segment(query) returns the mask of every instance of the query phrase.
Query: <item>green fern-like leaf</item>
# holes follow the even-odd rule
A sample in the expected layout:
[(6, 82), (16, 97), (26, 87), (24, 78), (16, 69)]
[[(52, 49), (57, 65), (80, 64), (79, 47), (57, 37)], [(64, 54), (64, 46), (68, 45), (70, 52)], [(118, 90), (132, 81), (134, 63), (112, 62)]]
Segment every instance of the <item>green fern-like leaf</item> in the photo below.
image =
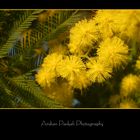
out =
[(49, 40), (56, 39), (57, 37), (65, 32), (69, 31), (70, 28), (77, 22), (82, 19), (87, 18), (90, 16), (89, 11), (75, 11), (75, 13), (74, 11), (70, 17), (69, 17), (63, 22), (58, 26), (57, 27), (56, 29), (53, 29), (51, 33), (46, 36), (46, 39)]
[(25, 19), (17, 28), (13, 30), (13, 32), (7, 41), (0, 49), (0, 58), (2, 58), (6, 56), (8, 52), (9, 49), (13, 47), (14, 43), (18, 40), (17, 39), (21, 33), (30, 27), (32, 23), (32, 21), (36, 20), (38, 16), (37, 13), (41, 12), (43, 10), (38, 10), (40, 11), (36, 11), (28, 15), (26, 19), (25, 17)]
[(62, 106), (49, 98), (45, 96), (43, 92), (41, 91), (40, 87), (36, 84), (34, 80), (30, 80), (29, 78), (30, 74), (29, 72), (28, 74), (24, 75), (14, 78), (13, 77), (10, 81), (14, 87), (17, 87), (17, 91), (19, 89), (21, 89), (19, 93), (19, 94), (24, 100), (30, 102), (28, 103), (35, 107), (52, 108), (61, 108)]

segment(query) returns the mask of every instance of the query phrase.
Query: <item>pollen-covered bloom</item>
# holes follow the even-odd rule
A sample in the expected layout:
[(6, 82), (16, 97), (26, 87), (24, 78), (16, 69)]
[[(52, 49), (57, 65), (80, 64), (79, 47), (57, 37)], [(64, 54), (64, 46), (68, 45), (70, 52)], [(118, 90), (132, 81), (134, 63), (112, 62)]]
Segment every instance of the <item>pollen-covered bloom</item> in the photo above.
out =
[(39, 84), (43, 87), (47, 86), (46, 85), (50, 86), (52, 82), (53, 83), (54, 83), (57, 76), (58, 76), (57, 72), (57, 68), (59, 64), (59, 63), (62, 59), (62, 55), (56, 54), (58, 53), (54, 53), (49, 55), (44, 59), (44, 60), (39, 72), (36, 74), (36, 80), (38, 83)]
[(46, 85), (50, 86), (51, 84), (55, 82), (55, 73), (54, 72), (50, 72), (45, 69), (40, 69), (39, 71), (35, 76), (37, 82), (40, 86), (44, 88)]
[(94, 16), (94, 20), (97, 26), (97, 28), (100, 32), (102, 38), (112, 37), (113, 36), (115, 31), (113, 30), (116, 29), (116, 25), (114, 21), (114, 18), (116, 15), (120, 10), (119, 11), (115, 10), (98, 10), (95, 17)]
[(128, 50), (129, 50), (127, 45), (119, 38), (118, 37), (114, 37), (112, 38), (108, 38), (101, 43), (97, 51), (97, 55), (99, 56), (99, 60), (105, 62), (107, 62), (110, 66), (114, 68), (118, 68), (120, 66), (124, 66), (122, 65), (127, 64), (128, 60)]
[(140, 11), (138, 10), (120, 10), (119, 14), (115, 16), (114, 15), (116, 24), (118, 23), (118, 24), (117, 28), (121, 38), (135, 39), (135, 40), (139, 41), (140, 35), (139, 31), (140, 27)]
[(134, 94), (138, 91), (139, 91), (140, 82), (140, 78), (136, 75), (130, 74), (126, 76), (122, 79), (121, 86), (121, 91), (120, 91), (122, 96), (125, 96), (126, 97), (130, 95)]
[(89, 21), (85, 19), (86, 20), (79, 21), (79, 22), (75, 24), (75, 26), (71, 28), (70, 33), (70, 42), (68, 46), (70, 50), (71, 53), (76, 54), (84, 54), (87, 50), (93, 46), (93, 43), (97, 41), (98, 39), (98, 35), (94, 21), (95, 20), (91, 20)]
[(129, 40), (131, 38), (139, 40), (140, 35), (139, 31), (140, 27), (140, 11), (138, 10), (98, 10), (96, 15), (94, 19), (95, 19), (95, 21), (98, 26), (97, 26), (100, 31), (101, 34), (103, 38), (110, 37), (111, 37), (116, 34), (117, 34), (122, 38), (126, 38), (126, 36)]
[(97, 62), (93, 57), (93, 59), (91, 58), (89, 62), (87, 64), (88, 72), (87, 70), (87, 75), (89, 79), (93, 82), (96, 82), (101, 83), (105, 81), (105, 80), (111, 77), (112, 69), (112, 68), (104, 63), (101, 62), (97, 60)]
[(82, 90), (83, 89), (87, 88), (89, 85), (90, 87), (91, 81), (88, 79), (86, 71), (82, 71), (84, 72), (81, 72), (81, 74), (77, 75), (76, 74), (73, 80), (69, 80), (69, 84), (74, 88)]
[(59, 73), (61, 77), (65, 78), (69, 81), (71, 81), (69, 82), (75, 81), (76, 78), (81, 76), (83, 74), (83, 70), (84, 72), (86, 68), (84, 63), (83, 62), (80, 57), (76, 56), (72, 56), (74, 55), (70, 56), (67, 56), (63, 61), (62, 59), (61, 63), (58, 67), (58, 73)]
[(48, 69), (46, 70), (50, 72), (55, 72), (57, 76), (57, 68), (59, 65), (63, 57), (61, 54), (55, 53), (54, 53), (47, 55), (47, 56), (44, 60), (42, 66), (42, 68)]

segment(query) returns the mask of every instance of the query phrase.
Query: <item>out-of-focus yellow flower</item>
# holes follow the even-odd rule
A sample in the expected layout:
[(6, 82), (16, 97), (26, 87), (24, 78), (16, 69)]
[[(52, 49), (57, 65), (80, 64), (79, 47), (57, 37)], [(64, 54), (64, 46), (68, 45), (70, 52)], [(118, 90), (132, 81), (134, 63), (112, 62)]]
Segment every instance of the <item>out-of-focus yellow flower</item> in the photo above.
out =
[(140, 56), (136, 62), (135, 68), (136, 67), (139, 71), (140, 69)]
[(94, 18), (96, 24), (98, 29), (99, 30), (102, 37), (103, 38), (111, 37), (113, 36), (115, 31), (113, 30), (116, 29), (116, 26), (114, 22), (114, 18), (116, 15), (120, 10), (119, 11), (115, 10), (98, 10), (95, 17)]
[(120, 103), (120, 108), (124, 108), (128, 109), (133, 108), (138, 108), (138, 107), (134, 101), (132, 100), (127, 100)]
[(59, 65), (63, 57), (61, 54), (55, 53), (54, 53), (47, 55), (47, 56), (44, 60), (42, 65), (42, 69), (43, 68), (47, 69), (48, 72), (57, 72), (57, 68)]
[(45, 23), (48, 18), (49, 17), (53, 16), (56, 12), (56, 10), (48, 10), (46, 11), (45, 11), (40, 14), (39, 14), (38, 18), (39, 22), (44, 23)]
[(140, 78), (136, 75), (130, 74), (126, 76), (122, 79), (121, 86), (121, 91), (120, 91), (122, 96), (125, 96), (126, 97), (130, 95), (134, 94), (138, 91), (139, 91), (140, 82)]
[(97, 26), (100, 31), (101, 34), (103, 38), (110, 37), (111, 37), (116, 34), (120, 36), (120, 37), (125, 39), (126, 37), (130, 39), (130, 38), (137, 39), (135, 40), (139, 41), (140, 35), (139, 31), (140, 27), (140, 11), (138, 10), (98, 10), (96, 15), (94, 19), (95, 19), (95, 21), (98, 26)]
[(49, 87), (47, 85), (44, 90), (45, 94), (52, 99), (58, 102), (64, 106), (67, 107), (71, 107), (72, 105), (73, 94), (73, 90), (67, 82), (68, 81), (62, 81), (54, 83)]
[(50, 46), (49, 53), (50, 54), (55, 53), (64, 55), (68, 54), (68, 50), (67, 46), (66, 46), (59, 44), (60, 45), (55, 45), (51, 47)]
[(35, 75), (36, 79), (36, 80), (40, 86), (45, 87), (46, 85), (50, 86), (52, 82), (53, 84), (55, 81), (55, 73), (53, 72), (49, 72), (45, 69), (42, 69)]
[(134, 39), (138, 41), (139, 41), (140, 35), (139, 31), (140, 27), (140, 11), (138, 10), (122, 10), (116, 17), (115, 21), (116, 21), (117, 24), (118, 22), (118, 31), (120, 35), (119, 35), (120, 37), (125, 39), (127, 37), (129, 39)]
[(108, 38), (101, 43), (97, 51), (97, 55), (99, 56), (99, 60), (107, 63), (112, 67), (116, 68), (120, 66), (123, 66), (123, 64), (126, 64), (128, 60), (128, 46), (125, 44), (124, 43), (122, 40), (117, 37), (112, 37), (114, 38)]
[(106, 64), (99, 61), (96, 61), (93, 57), (93, 59), (91, 58), (89, 62), (87, 64), (88, 72), (87, 70), (87, 75), (89, 79), (93, 82), (96, 82), (101, 83), (105, 81), (107, 79), (111, 77), (112, 68), (107, 65)]
[(84, 54), (89, 48), (93, 47), (93, 43), (97, 41), (98, 39), (98, 34), (96, 28), (96, 27), (93, 20), (87, 21), (89, 20), (84, 19), (86, 20), (79, 21), (78, 24), (77, 22), (73, 28), (71, 28), (70, 33), (70, 42), (68, 46), (70, 50), (71, 53), (76, 54)]
[(86, 68), (83, 62), (80, 57), (76, 56), (67, 56), (64, 60), (63, 59), (58, 67), (58, 72), (60, 75), (61, 76), (64, 78), (66, 78), (68, 80), (72, 80), (74, 79), (76, 75), (81, 75), (81, 74)]

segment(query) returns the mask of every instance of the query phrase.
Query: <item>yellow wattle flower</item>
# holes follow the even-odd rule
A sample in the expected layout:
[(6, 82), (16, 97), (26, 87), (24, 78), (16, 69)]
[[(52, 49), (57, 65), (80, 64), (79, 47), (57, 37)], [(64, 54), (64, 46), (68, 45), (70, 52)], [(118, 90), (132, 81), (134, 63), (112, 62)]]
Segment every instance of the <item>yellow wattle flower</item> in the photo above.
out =
[(87, 70), (87, 75), (89, 79), (93, 82), (96, 82), (101, 83), (105, 81), (107, 79), (111, 77), (112, 69), (112, 68), (107, 65), (106, 64), (101, 62), (97, 60), (97, 61), (93, 58), (94, 59), (90, 59), (90, 60), (87, 64), (88, 72)]
[(68, 56), (63, 60), (61, 62), (58, 67), (58, 73), (59, 73), (61, 77), (68, 79), (66, 80), (71, 80), (69, 79), (73, 80), (74, 79), (76, 75), (81, 75), (81, 72), (85, 70), (86, 68), (83, 62), (80, 57), (76, 56), (71, 55), (73, 56)]
[(115, 31), (113, 30), (116, 29), (116, 24), (114, 22), (114, 14), (116, 17), (116, 15), (120, 10), (119, 11), (115, 10), (98, 10), (95, 17), (93, 18), (97, 26), (97, 28), (99, 31), (102, 38), (106, 38), (111, 37), (113, 36)]
[(129, 50), (127, 45), (125, 44), (124, 43), (121, 39), (117, 37), (112, 37), (114, 38), (108, 38), (106, 39), (102, 42), (101, 43), (97, 51), (97, 55), (99, 56), (99, 60), (104, 62), (109, 63), (107, 64), (114, 68), (117, 68), (124, 65), (125, 64), (127, 64), (128, 60), (128, 52)]
[(63, 57), (63, 56), (56, 53), (51, 54), (47, 55), (47, 57), (45, 57), (45, 58), (42, 65), (41, 64), (41, 68), (40, 70), (36, 75), (36, 80), (38, 83), (39, 84), (43, 87), (47, 86), (46, 85), (50, 86), (52, 82), (53, 83), (54, 83), (56, 78), (57, 76), (58, 78), (57, 69), (57, 68), (59, 64)]
[(130, 74), (126, 76), (122, 79), (120, 90), (122, 91), (120, 91), (122, 96), (126, 97), (130, 95), (135, 94), (138, 90), (139, 92), (140, 78), (136, 75)]
[(40, 69), (40, 70), (35, 76), (37, 82), (41, 87), (45, 87), (46, 85), (50, 86), (51, 84), (55, 82), (55, 73), (53, 72), (48, 71), (45, 69)]
[(96, 28), (96, 27), (93, 20), (88, 21), (88, 20), (84, 19), (86, 20), (79, 21), (79, 22), (75, 24), (75, 26), (71, 28), (70, 33), (70, 42), (68, 46), (70, 50), (71, 53), (76, 54), (83, 54), (87, 51), (88, 51), (89, 48), (93, 47), (93, 45), (98, 39), (98, 34)]
[(74, 75), (76, 76), (72, 79), (69, 79), (69, 83), (73, 88), (80, 89), (81, 90), (86, 88), (91, 85), (91, 81), (88, 79), (86, 71), (83, 72), (82, 71), (80, 75)]
[(98, 26), (97, 27), (101, 34), (102, 38), (112, 37), (112, 36), (117, 34), (120, 37), (124, 39), (137, 39), (135, 40), (139, 41), (140, 35), (139, 31), (140, 27), (139, 28), (140, 20), (140, 11), (138, 10), (98, 10), (95, 17), (94, 18), (95, 21)]
[(42, 67), (43, 68), (47, 69), (47, 71), (54, 72), (56, 72), (56, 77), (57, 75), (57, 67), (58, 67), (60, 63), (63, 58), (64, 57), (60, 54), (56, 53), (52, 53), (52, 54), (47, 55), (47, 58), (46, 56), (43, 62)]
[[(127, 37), (128, 41), (130, 39), (134, 39), (138, 41), (139, 43), (140, 33), (139, 34), (140, 25), (139, 27), (140, 21), (140, 11), (138, 10), (123, 10), (115, 17), (117, 18), (116, 21), (118, 21), (117, 23), (119, 23), (118, 25), (118, 29), (119, 35), (121, 38), (126, 39)], [(121, 21), (120, 23), (119, 22), (120, 21)]]

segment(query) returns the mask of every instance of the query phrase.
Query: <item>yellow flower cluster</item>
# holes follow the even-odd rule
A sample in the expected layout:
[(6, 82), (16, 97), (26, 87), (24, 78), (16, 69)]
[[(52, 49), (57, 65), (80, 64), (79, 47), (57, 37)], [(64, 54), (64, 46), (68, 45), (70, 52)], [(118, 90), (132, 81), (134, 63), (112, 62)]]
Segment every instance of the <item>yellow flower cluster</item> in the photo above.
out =
[(97, 25), (98, 23), (98, 29), (100, 30), (101, 34), (102, 37), (104, 38), (108, 37), (112, 37), (113, 35), (117, 35), (122, 38), (133, 39), (131, 38), (136, 39), (139, 41), (140, 33), (139, 34), (140, 16), (140, 11), (138, 10), (98, 10), (96, 15), (95, 17), (95, 21)]
[[(49, 50), (49, 55), (45, 58), (43, 63), (39, 72), (36, 76), (36, 81), (43, 87), (47, 85), (51, 86), (50, 85), (55, 82), (56, 78), (61, 77), (66, 79), (73, 88), (78, 88), (80, 89), (85, 88), (91, 84), (91, 82), (96, 82), (101, 83), (111, 77), (112, 68), (117, 68), (127, 63), (128, 59), (128, 47), (121, 38), (118, 37), (113, 34), (117, 28), (116, 22), (118, 21), (116, 16), (112, 16), (112, 11), (109, 10), (105, 11), (99, 10), (94, 18), (89, 20), (86, 19), (82, 20), (75, 24), (75, 26), (71, 28), (70, 33), (70, 39), (68, 47), (61, 45), (53, 45)], [(90, 58), (87, 54), (94, 49), (98, 51), (94, 52), (97, 56), (95, 61), (92, 57)], [(106, 34), (110, 34), (103, 38), (102, 36), (104, 28), (106, 30)], [(123, 10), (122, 12), (118, 11), (113, 11), (114, 13), (123, 15)], [(88, 61), (80, 58), (84, 55), (85, 59), (88, 58)], [(73, 55), (67, 56), (69, 52)], [(128, 15), (132, 12), (128, 13)], [(107, 26), (109, 26), (109, 30)]]
[[(63, 98), (61, 95), (57, 96), (55, 94), (62, 94), (59, 91), (64, 92), (59, 89), (58, 78), (66, 80), (62, 85), (66, 82), (67, 84), (67, 89), (65, 94), (71, 93), (72, 94), (71, 90), (67, 91), (70, 86), (70, 89), (81, 89), (86, 88), (93, 83), (102, 83), (111, 78), (114, 71), (116, 69), (118, 70), (119, 68), (124, 67), (129, 63), (129, 55), (131, 47), (129, 43), (130, 40), (135, 39), (138, 43), (140, 36), (140, 31), (139, 33), (140, 25), (140, 11), (134, 10), (98, 10), (93, 18), (89, 19), (85, 19), (80, 21), (73, 26), (70, 30), (69, 43), (65, 46), (61, 44), (57, 45), (53, 45), (49, 49), (49, 53), (44, 60), (39, 72), (36, 76), (36, 81), (43, 87), (48, 89), (52, 95), (48, 95), (53, 98), (56, 96), (56, 99)], [(110, 104), (118, 104), (118, 102), (121, 98), (120, 96), (126, 97), (137, 90), (140, 83), (139, 77), (135, 75), (130, 74), (123, 79), (121, 83), (121, 95), (115, 97), (111, 97)], [(122, 102), (118, 107), (127, 107), (135, 105), (127, 101), (126, 103)], [(140, 70), (140, 63), (138, 59), (135, 66)], [(52, 91), (53, 87), (55, 87), (54, 89), (58, 91), (54, 94), (55, 91)], [(115, 100), (115, 103), (112, 101)]]
[(83, 62), (80, 57), (72, 55), (73, 56), (67, 56), (63, 61), (62, 59), (60, 66), (59, 64), (58, 69), (60, 76), (67, 79), (72, 87), (82, 89), (83, 87), (86, 88), (89, 84), (90, 83), (86, 76), (86, 67), (84, 63)]
[(75, 55), (68, 56), (64, 56), (55, 53), (48, 55), (44, 60), (44, 61), (40, 70), (36, 76), (36, 80), (42, 87), (49, 86), (56, 81), (57, 78), (60, 77), (66, 79), (71, 87), (81, 89), (86, 88), (93, 82), (101, 83), (111, 77), (112, 69), (110, 66), (105, 63), (97, 61), (93, 58), (92, 58), (85, 64), (79, 56), (73, 56)]
[(114, 95), (110, 97), (109, 104), (112, 106), (110, 107), (125, 108), (136, 108), (138, 107), (137, 103), (133, 100), (133, 97), (136, 97), (136, 94), (140, 92), (139, 86), (140, 84), (140, 77), (136, 75), (132, 74), (129, 74), (123, 78), (120, 85), (120, 94)]

